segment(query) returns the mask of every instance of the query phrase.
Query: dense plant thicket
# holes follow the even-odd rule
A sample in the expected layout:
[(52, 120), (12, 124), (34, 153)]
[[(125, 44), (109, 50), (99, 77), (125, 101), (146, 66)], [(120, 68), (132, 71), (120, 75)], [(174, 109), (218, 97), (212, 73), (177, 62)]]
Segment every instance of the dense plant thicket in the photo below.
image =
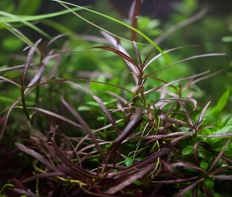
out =
[[(185, 40), (189, 35), (179, 36), (169, 42), (177, 46), (163, 51), (157, 44), (172, 37), (180, 28), (189, 25), (191, 30), (192, 23), (198, 20), (206, 14), (206, 9), (202, 10), (195, 15), (164, 32), (158, 28), (159, 20), (142, 17), (137, 20), (141, 4), (141, 0), (135, 0), (131, 10), (131, 21), (124, 22), (88, 8), (55, 0), (54, 4), (62, 5), (65, 9), (54, 13), (42, 15), (23, 15), (17, 16), (1, 10), (0, 26), (18, 38), (6, 36), (2, 42), (2, 47), (18, 54), (11, 55), (11, 59), (3, 59), (3, 51), (0, 57), (2, 64), (0, 69), (1, 87), (1, 114), (0, 118), (1, 128), (0, 138), (1, 156), (0, 196), (147, 196), (230, 196), (232, 174), (232, 145), (231, 141), (232, 119), (229, 111), (225, 107), (230, 98), (231, 85), (227, 83), (227, 89), (220, 90), (219, 100), (214, 104), (202, 98), (204, 91), (200, 90), (198, 84), (205, 84), (207, 80), (215, 83), (222, 70), (189, 69), (189, 62), (195, 61), (203, 67), (209, 61), (226, 62), (225, 53), (217, 53), (211, 47), (209, 53), (200, 53), (199, 46), (191, 45)], [(99, 36), (77, 35), (62, 24), (52, 21), (47, 21), (49, 17), (61, 16), (70, 13), (79, 18), (101, 30)], [(105, 23), (109, 22), (126, 27), (131, 30), (120, 36), (79, 15), (80, 9), (99, 17)], [(43, 20), (53, 28), (64, 33), (53, 37), (33, 22)], [(48, 43), (39, 38), (34, 42), (29, 35), (18, 29), (22, 26), (30, 28), (45, 38), (49, 38)], [(186, 1), (182, 5), (189, 15), (197, 1)], [(231, 42), (231, 36), (223, 36), (222, 41)], [(19, 52), (23, 42), (27, 45), (23, 52)], [(132, 41), (125, 38), (130, 36)], [(201, 72), (193, 74), (197, 70)]]

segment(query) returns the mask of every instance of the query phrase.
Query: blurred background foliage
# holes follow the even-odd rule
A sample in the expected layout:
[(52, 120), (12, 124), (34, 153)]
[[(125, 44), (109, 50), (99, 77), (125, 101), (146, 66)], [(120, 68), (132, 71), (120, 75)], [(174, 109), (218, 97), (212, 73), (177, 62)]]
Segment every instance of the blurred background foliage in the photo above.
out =
[[(207, 80), (205, 80), (197, 84), (195, 97), (201, 102), (205, 103), (210, 100), (215, 104), (226, 89), (232, 89), (231, 80), (232, 75), (231, 70), (232, 64), (231, 60), (232, 50), (232, 14), (230, 9), (232, 3), (230, 0), (218, 1), (206, 0), (202, 1), (198, 0), (144, 0), (140, 11), (141, 15), (138, 18), (138, 28), (155, 41), (166, 32), (178, 24), (191, 18), (204, 8), (209, 11), (198, 20), (179, 29), (170, 34), (166, 39), (160, 41), (159, 46), (164, 50), (187, 45), (197, 45), (199, 46), (185, 48), (169, 53), (169, 56), (173, 62), (195, 55), (220, 52), (221, 53), (227, 53), (227, 56), (196, 59), (176, 66), (177, 73), (172, 67), (158, 73), (157, 77), (161, 78), (166, 81), (170, 81), (178, 78), (187, 76), (208, 70), (214, 72), (224, 68), (223, 72)], [(106, 45), (98, 42), (93, 42), (82, 40), (87, 39), (86, 35), (92, 36), (103, 37), (100, 33), (98, 29), (69, 13), (64, 15), (30, 22), (50, 36), (46, 37), (26, 26), (22, 23), (12, 23), (11, 25), (19, 30), (33, 42), (42, 37), (44, 44), (48, 42), (50, 38), (62, 33), (67, 33), (67, 36), (54, 43), (53, 48), (59, 49), (63, 47), (70, 50), (77, 51), (82, 51), (90, 47), (98, 45)], [(61, 77), (75, 77), (94, 78), (100, 80), (115, 80), (121, 87), (130, 84), (131, 77), (128, 78), (128, 70), (123, 61), (115, 55), (108, 52), (81, 52), (79, 53), (67, 54), (63, 55), (59, 72)], [(18, 0), (6, 1), (2, 0), (0, 4), (1, 11), (17, 15), (38, 15), (51, 13), (60, 11), (65, 9), (56, 2), (45, 0), (36, 0), (32, 2), (29, 0)], [(0, 64), (1, 68), (19, 64), (23, 64), (26, 53), (21, 50), (27, 45), (5, 29), (3, 27), (0, 32)], [(132, 0), (69, 0), (68, 2), (87, 6), (92, 9), (108, 15), (130, 24), (128, 17)], [(78, 11), (79, 14), (94, 23), (126, 39), (130, 39), (130, 30), (105, 18), (90, 13), (85, 11)], [(153, 48), (142, 38), (138, 36), (138, 42), (146, 44), (139, 46), (144, 58)], [(161, 57), (149, 68), (149, 72), (162, 67), (168, 63)], [(132, 57), (136, 57), (132, 43), (122, 41), (123, 45)], [(7, 72), (4, 76), (14, 78), (16, 74)], [(15, 95), (13, 90), (11, 95), (7, 95), (11, 98), (15, 98), (19, 95)], [(1, 99), (5, 99), (3, 91)], [(99, 71), (105, 73), (99, 76)], [(154, 54), (158, 54), (155, 50)]]

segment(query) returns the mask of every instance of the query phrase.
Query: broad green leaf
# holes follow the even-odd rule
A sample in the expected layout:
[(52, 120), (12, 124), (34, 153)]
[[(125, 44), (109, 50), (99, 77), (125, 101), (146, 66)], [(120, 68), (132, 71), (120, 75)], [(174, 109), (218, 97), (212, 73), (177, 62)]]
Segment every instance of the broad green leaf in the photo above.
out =
[(201, 163), (200, 161), (200, 167), (204, 169), (205, 171), (207, 169), (209, 165), (208, 164), (206, 161), (202, 161)]
[(222, 134), (230, 132), (232, 132), (232, 126), (225, 126), (227, 127), (223, 127), (223, 128), (218, 130), (212, 133), (215, 134)]
[(187, 155), (193, 153), (193, 146), (186, 146), (182, 151), (182, 155)]
[(212, 109), (211, 113), (215, 118), (219, 117), (220, 114), (223, 109), (227, 103), (230, 93), (230, 90), (227, 90), (221, 97), (218, 102), (216, 106)]

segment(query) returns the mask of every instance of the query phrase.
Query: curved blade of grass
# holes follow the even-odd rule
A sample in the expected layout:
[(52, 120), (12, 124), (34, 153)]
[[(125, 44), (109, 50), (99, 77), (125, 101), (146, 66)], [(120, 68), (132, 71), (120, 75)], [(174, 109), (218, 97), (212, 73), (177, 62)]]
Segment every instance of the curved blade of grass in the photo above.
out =
[[(8, 23), (17, 22), (34, 21), (38, 21), (38, 20), (50, 18), (62, 15), (67, 14), (73, 11), (83, 10), (81, 9), (83, 8), (72, 8), (69, 10), (65, 10), (57, 12), (46, 14), (34, 16), (30, 16), (16, 15), (10, 14), (6, 12), (2, 11), (0, 11), (0, 15), (6, 16), (4, 17), (0, 17), (0, 21), (4, 23), (6, 22)], [(6, 17), (7, 16), (9, 17)]]
[[(0, 11), (0, 14), (6, 16), (3, 18), (11, 18), (19, 20), (19, 22), (20, 22), (26, 26), (27, 26), (36, 31), (42, 35), (48, 38), (48, 39), (52, 39), (52, 37), (50, 36), (45, 32), (34, 25), (27, 21), (20, 21), (20, 16), (16, 16), (12, 14), (7, 13), (2, 11)], [(3, 20), (4, 22), (4, 19)]]
[(38, 45), (42, 40), (43, 39), (40, 39), (34, 44), (35, 45), (31, 47), (26, 58), (25, 65), (24, 63), (24, 68), (21, 80), (22, 86), (24, 85), (25, 77), (28, 70), (29, 66), (31, 63), (31, 61), (33, 57), (33, 55), (36, 50), (36, 48)]
[[(125, 23), (114, 18), (109, 16), (93, 10), (77, 5), (70, 3), (58, 0), (52, 0), (59, 3), (67, 9), (71, 9), (63, 4), (65, 4), (80, 8), (81, 8), (89, 12), (91, 12), (95, 14), (99, 15), (113, 21), (118, 23), (134, 31), (140, 35), (144, 38), (156, 48), (165, 58), (169, 63), (171, 62), (168, 56), (164, 54), (160, 47), (153, 42), (150, 38), (143, 33), (137, 29)], [(76, 16), (81, 17), (82, 20), (84, 18), (79, 15)], [(93, 25), (93, 23), (89, 23), (92, 25)], [(76, 13), (72, 11), (72, 12), (76, 14)], [(110, 33), (111, 35), (113, 34), (111, 33)], [(95, 24), (94, 26), (96, 26)], [(108, 31), (107, 33), (109, 33)], [(85, 20), (86, 22), (86, 19)]]
[[(5, 28), (7, 29), (21, 40), (25, 43), (30, 46), (34, 46), (34, 45), (26, 36), (16, 29), (11, 26), (10, 24), (6, 23), (0, 23), (0, 28), (4, 27)], [(40, 53), (40, 52), (38, 48), (36, 46), (36, 50), (39, 55)]]
[(208, 172), (212, 172), (211, 171), (218, 161), (222, 156), (226, 148), (229, 144), (231, 141), (231, 139), (229, 139), (226, 144), (225, 144), (223, 148), (218, 155), (211, 166), (210, 165), (210, 170), (209, 168)]

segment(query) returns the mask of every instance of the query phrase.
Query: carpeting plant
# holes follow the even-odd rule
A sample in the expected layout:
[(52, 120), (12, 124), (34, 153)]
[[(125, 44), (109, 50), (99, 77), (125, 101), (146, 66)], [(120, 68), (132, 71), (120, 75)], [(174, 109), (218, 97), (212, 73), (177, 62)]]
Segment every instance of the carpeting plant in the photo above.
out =
[[(208, 74), (209, 71), (168, 82), (157, 77), (156, 73), (168, 67), (192, 59), (225, 55), (220, 53), (199, 55), (186, 58), (150, 73), (146, 70), (156, 59), (163, 55), (180, 48), (163, 51), (151, 59), (152, 52), (150, 52), (143, 61), (136, 42), (133, 42), (138, 61), (133, 59), (116, 39), (107, 33), (101, 32), (106, 40), (115, 47), (99, 46), (91, 47), (87, 52), (98, 53), (98, 49), (116, 54), (127, 63), (134, 80), (133, 88), (120, 87), (116, 84), (81, 78), (63, 78), (63, 74), (59, 72), (59, 65), (62, 60), (62, 55), (69, 52), (65, 48), (58, 52), (50, 48), (52, 43), (64, 35), (56, 36), (43, 48), (39, 47), (41, 39), (27, 48), (28, 52), (24, 65), (4, 68), (0, 72), (8, 72), (18, 68), (22, 72), (17, 79), (11, 79), (1, 76), (2, 82), (7, 82), (17, 87), (21, 96), (5, 112), (5, 116), (1, 121), (2, 125), (1, 138), (6, 140), (11, 129), (18, 130), (14, 126), (22, 127), (25, 134), (17, 136), (15, 144), (17, 153), (21, 152), (30, 162), (26, 163), (29, 167), (27, 172), (21, 172), (8, 182), (0, 191), (10, 195), (41, 196), (176, 196), (223, 196), (228, 190), (222, 190), (223, 185), (230, 185), (227, 181), (232, 179), (231, 172), (232, 168), (231, 149), (231, 118), (226, 116), (222, 122), (220, 115), (229, 97), (229, 91), (224, 93), (215, 108), (209, 108), (210, 102), (200, 107), (193, 97), (192, 86), (198, 82), (215, 74)], [(71, 92), (79, 93), (79, 89), (91, 98), (100, 107), (96, 110), (93, 104), (87, 115), (76, 110), (80, 102)], [(98, 84), (112, 88), (102, 93), (100, 89), (95, 95), (82, 82)], [(99, 124), (91, 113), (102, 114), (104, 125), (97, 128)], [(11, 124), (7, 123), (15, 109), (20, 109), (20, 116), (11, 118)], [(163, 84), (155, 87), (155, 81)], [(21, 121), (26, 122), (28, 127), (23, 126)], [(37, 58), (33, 57), (35, 52), (39, 54)], [(105, 102), (103, 98), (110, 98)], [(93, 122), (96, 129), (92, 129)], [(101, 98), (103, 94), (108, 96)], [(184, 80), (188, 82), (183, 85)]]

